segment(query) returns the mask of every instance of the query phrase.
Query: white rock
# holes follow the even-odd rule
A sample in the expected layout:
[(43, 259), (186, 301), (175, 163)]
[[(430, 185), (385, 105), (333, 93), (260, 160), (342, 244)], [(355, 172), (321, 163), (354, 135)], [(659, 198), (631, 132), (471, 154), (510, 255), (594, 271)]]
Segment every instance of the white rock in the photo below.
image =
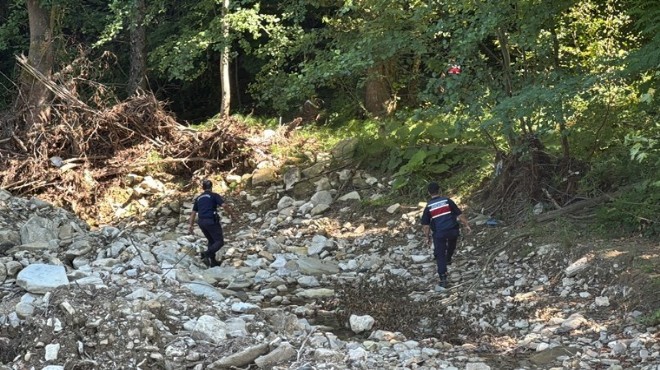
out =
[(333, 289), (323, 288), (317, 288), (315, 289), (307, 289), (300, 292), (296, 293), (296, 296), (304, 298), (308, 298), (312, 299), (315, 298), (324, 298), (331, 297), (335, 295), (335, 291)]
[(298, 353), (291, 344), (285, 342), (281, 344), (271, 352), (265, 355), (258, 357), (254, 361), (258, 368), (263, 368), (272, 369), (276, 364), (284, 362), (294, 357)]
[(544, 342), (542, 342), (537, 345), (535, 350), (538, 352), (544, 351), (545, 350), (549, 348), (549, 344)]
[(39, 216), (33, 216), (20, 228), (21, 242), (24, 244), (29, 244), (35, 242), (47, 242), (57, 239), (55, 222), (53, 220)]
[(246, 313), (257, 312), (261, 309), (260, 308), (259, 306), (254, 304), (242, 302), (236, 302), (231, 305), (231, 309), (233, 312), (240, 313)]
[(238, 317), (234, 318), (230, 318), (225, 321), (227, 334), (232, 337), (236, 338), (237, 337), (243, 337), (249, 334), (246, 327), (246, 322), (242, 319)]
[(351, 330), (355, 333), (360, 333), (371, 330), (375, 322), (374, 318), (368, 315), (359, 316), (357, 315), (351, 315), (349, 319)]
[(207, 340), (220, 345), (227, 338), (226, 328), (226, 324), (217, 318), (207, 315), (203, 315), (195, 321), (184, 324), (185, 329), (192, 331), (192, 338), (198, 339)]
[(522, 319), (520, 320), (516, 320), (514, 324), (515, 327), (521, 329), (530, 327), (529, 326), (529, 322), (526, 320)]
[(423, 255), (411, 255), (411, 258), (414, 263), (423, 263), (429, 261), (431, 258), (430, 254), (427, 254)]
[(310, 214), (313, 216), (318, 215), (324, 212), (330, 208), (331, 207), (327, 204), (320, 204), (316, 205), (310, 210)]
[(589, 256), (585, 256), (581, 258), (574, 262), (565, 269), (565, 274), (567, 277), (571, 277), (576, 275), (580, 272), (588, 268), (591, 262), (591, 257)]
[(356, 191), (352, 191), (352, 192), (346, 194), (342, 196), (337, 200), (342, 201), (348, 201), (357, 200), (357, 201), (361, 200), (361, 198), (360, 194)]
[(492, 368), (491, 367), (484, 363), (480, 362), (478, 363), (467, 363), (465, 369), (466, 370), (489, 370)]
[(60, 348), (60, 344), (56, 343), (57, 344), (49, 344), (45, 346), (45, 360), (48, 361), (53, 361), (57, 359), (58, 357), (59, 352)]
[(316, 190), (317, 192), (322, 191), (328, 191), (332, 189), (332, 185), (327, 177), (323, 177), (314, 183), (316, 186)]
[(332, 202), (333, 200), (332, 195), (329, 191), (323, 190), (324, 191), (319, 191), (313, 195), (310, 201), (316, 206), (320, 205), (324, 205), (328, 206), (333, 203)]
[(34, 315), (34, 312), (35, 308), (32, 304), (24, 302), (19, 302), (15, 307), (15, 311), (18, 317), (22, 319), (25, 319)]
[(627, 349), (627, 348), (626, 344), (622, 341), (617, 340), (612, 342), (608, 343), (608, 347), (611, 348), (612, 352), (611, 350), (612, 355), (616, 356), (620, 356), (626, 353)]
[(400, 209), (400, 205), (399, 202), (388, 207), (386, 210), (389, 214), (393, 214), (399, 210)]
[(337, 172), (337, 173), (339, 176), (339, 180), (343, 182), (347, 181), (351, 178), (352, 174), (352, 171), (349, 169), (345, 169), (343, 170)]
[(49, 265), (41, 264), (31, 264), (19, 272), (17, 276), (16, 284), (29, 292), (39, 294), (43, 294), (58, 287), (68, 285), (69, 283), (64, 266)]
[(305, 288), (313, 288), (318, 287), (321, 285), (316, 277), (312, 276), (303, 276), (297, 279), (297, 281), (300, 287)]
[(595, 305), (601, 307), (605, 307), (610, 305), (609, 298), (605, 296), (600, 296), (602, 297), (596, 297), (595, 300)]
[(316, 255), (320, 254), (326, 247), (326, 243), (329, 239), (322, 235), (315, 235), (312, 239), (311, 243), (308, 247), (308, 254), (309, 256)]
[(277, 209), (280, 210), (293, 206), (294, 202), (294, 199), (288, 196), (283, 196), (279, 201), (277, 205)]
[(378, 179), (372, 176), (367, 176), (365, 179), (365, 181), (368, 185), (373, 186), (373, 185), (378, 183)]
[(565, 320), (561, 323), (561, 327), (567, 329), (569, 329), (573, 330), (578, 328), (587, 322), (583, 315), (579, 314), (580, 313), (575, 313), (570, 316)]
[(358, 361), (363, 359), (367, 357), (368, 353), (365, 349), (361, 347), (356, 347), (358, 348), (353, 348), (348, 351), (348, 356), (349, 360), (354, 361)]
[(157, 180), (150, 176), (145, 176), (144, 180), (137, 186), (133, 189), (139, 194), (157, 194), (165, 191), (165, 185), (161, 181)]
[(196, 283), (184, 284), (180, 285), (186, 288), (191, 291), (194, 295), (205, 297), (213, 301), (219, 302), (224, 300), (224, 296), (214, 287), (210, 285), (205, 283), (195, 282)]

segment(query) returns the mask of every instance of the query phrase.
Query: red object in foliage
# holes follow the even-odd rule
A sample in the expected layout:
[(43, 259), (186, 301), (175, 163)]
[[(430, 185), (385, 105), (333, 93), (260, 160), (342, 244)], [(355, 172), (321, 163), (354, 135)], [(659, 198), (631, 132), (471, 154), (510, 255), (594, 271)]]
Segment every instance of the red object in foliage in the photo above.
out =
[(450, 69), (448, 71), (449, 74), (453, 74), (457, 75), (461, 73), (461, 67), (458, 65), (452, 65)]

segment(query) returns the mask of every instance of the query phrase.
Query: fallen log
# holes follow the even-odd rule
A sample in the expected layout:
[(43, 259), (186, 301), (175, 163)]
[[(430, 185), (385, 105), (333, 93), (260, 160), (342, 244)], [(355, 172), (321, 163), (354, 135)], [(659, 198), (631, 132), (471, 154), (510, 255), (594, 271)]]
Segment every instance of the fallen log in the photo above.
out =
[(592, 207), (606, 202), (612, 199), (612, 195), (606, 195), (608, 194), (597, 197), (589, 199), (563, 207), (559, 209), (540, 214), (534, 217), (534, 220), (538, 222), (542, 222), (555, 219), (561, 216), (575, 212), (583, 209)]

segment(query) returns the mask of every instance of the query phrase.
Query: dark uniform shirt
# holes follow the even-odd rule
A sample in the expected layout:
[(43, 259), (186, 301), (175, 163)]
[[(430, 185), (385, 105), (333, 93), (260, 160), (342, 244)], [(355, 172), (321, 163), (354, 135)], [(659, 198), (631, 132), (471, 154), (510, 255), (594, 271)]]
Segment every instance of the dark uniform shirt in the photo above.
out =
[(222, 197), (218, 194), (210, 191), (206, 191), (198, 196), (195, 200), (193, 207), (193, 211), (197, 212), (200, 224), (209, 220), (214, 220), (217, 208), (218, 207), (223, 205), (224, 201)]
[(452, 232), (459, 229), (457, 218), (462, 212), (452, 200), (446, 197), (439, 196), (433, 198), (429, 201), (424, 209), (421, 220), (422, 225), (429, 225), (435, 237), (451, 231)]

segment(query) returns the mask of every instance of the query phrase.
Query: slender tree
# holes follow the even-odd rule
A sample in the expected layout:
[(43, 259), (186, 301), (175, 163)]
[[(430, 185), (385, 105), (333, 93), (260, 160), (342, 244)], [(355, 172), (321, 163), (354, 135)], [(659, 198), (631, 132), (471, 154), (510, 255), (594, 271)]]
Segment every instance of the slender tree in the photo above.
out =
[(129, 28), (130, 36), (130, 68), (129, 77), (127, 85), (127, 92), (129, 96), (134, 95), (137, 91), (146, 89), (147, 82), (146, 77), (146, 34), (144, 21), (146, 12), (146, 7), (145, 0), (133, 0), (131, 6), (131, 16)]
[(20, 78), (20, 92), (17, 102), (17, 110), (25, 110), (24, 119), (27, 125), (48, 123), (50, 114), (50, 109), (49, 105), (52, 94), (42, 80), (50, 78), (53, 70), (54, 62), (54, 22), (56, 18), (57, 7), (53, 5), (49, 7), (38, 0), (26, 0), (29, 20), (30, 38), (30, 44), (27, 61), (28, 66), (23, 71)]
[(220, 115), (223, 117), (228, 117), (230, 113), (231, 95), (230, 73), (229, 68), (230, 60), (229, 56), (230, 50), (228, 43), (229, 39), (229, 23), (227, 19), (229, 12), (230, 0), (223, 0), (222, 9), (222, 22), (221, 20), (222, 36), (224, 43), (220, 58), (221, 84), (221, 100)]

